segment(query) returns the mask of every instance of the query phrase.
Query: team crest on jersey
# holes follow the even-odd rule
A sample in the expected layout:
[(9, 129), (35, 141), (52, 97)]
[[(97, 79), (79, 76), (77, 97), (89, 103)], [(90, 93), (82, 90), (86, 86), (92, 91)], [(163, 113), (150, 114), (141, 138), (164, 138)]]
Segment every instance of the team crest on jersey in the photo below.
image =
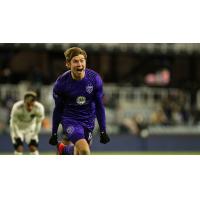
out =
[(87, 87), (86, 85), (86, 90), (89, 94), (92, 93), (93, 89), (93, 85), (88, 85)]
[(86, 103), (86, 97), (82, 96), (79, 96), (79, 98), (78, 96), (76, 100), (77, 104), (82, 105)]
[(74, 127), (72, 126), (68, 126), (70, 127), (67, 127), (66, 131), (68, 134), (72, 134), (74, 131)]

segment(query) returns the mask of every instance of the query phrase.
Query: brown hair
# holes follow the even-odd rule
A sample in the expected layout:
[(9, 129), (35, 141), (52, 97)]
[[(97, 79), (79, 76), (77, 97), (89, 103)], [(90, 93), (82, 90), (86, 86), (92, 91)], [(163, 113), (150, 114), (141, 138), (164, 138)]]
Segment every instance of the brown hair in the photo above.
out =
[(31, 91), (27, 91), (24, 95), (24, 100), (29, 97), (32, 97), (32, 101), (35, 101), (37, 98), (37, 94), (35, 92)]
[(67, 49), (64, 53), (65, 57), (67, 62), (70, 62), (73, 57), (80, 55), (80, 54), (84, 56), (85, 59), (87, 59), (87, 55), (85, 51), (82, 49), (78, 47), (74, 47)]

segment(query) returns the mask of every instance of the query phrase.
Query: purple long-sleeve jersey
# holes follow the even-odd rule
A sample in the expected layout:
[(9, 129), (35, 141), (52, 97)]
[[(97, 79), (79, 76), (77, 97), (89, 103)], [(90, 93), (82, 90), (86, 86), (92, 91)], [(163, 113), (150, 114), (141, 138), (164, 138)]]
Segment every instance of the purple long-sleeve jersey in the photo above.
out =
[(69, 70), (60, 76), (58, 78), (54, 85), (53, 92), (53, 96), (55, 103), (55, 107), (53, 112), (52, 127), (52, 134), (57, 133), (58, 127), (60, 123), (66, 119), (74, 120), (78, 122), (83, 126), (87, 128), (92, 131), (95, 124), (95, 120), (96, 116), (101, 131), (106, 131), (105, 118), (105, 109), (102, 101), (103, 93), (103, 85), (101, 77), (94, 71), (86, 68), (85, 73), (85, 77), (81, 80), (74, 80), (71, 75), (71, 73)]

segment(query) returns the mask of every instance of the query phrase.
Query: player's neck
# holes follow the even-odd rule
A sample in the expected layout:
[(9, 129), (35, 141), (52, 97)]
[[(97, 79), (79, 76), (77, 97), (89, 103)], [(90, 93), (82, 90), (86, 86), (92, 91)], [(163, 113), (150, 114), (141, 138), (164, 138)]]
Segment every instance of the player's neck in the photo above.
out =
[(85, 76), (85, 71), (83, 72), (79, 75), (77, 75), (71, 72), (72, 78), (75, 80), (82, 80)]

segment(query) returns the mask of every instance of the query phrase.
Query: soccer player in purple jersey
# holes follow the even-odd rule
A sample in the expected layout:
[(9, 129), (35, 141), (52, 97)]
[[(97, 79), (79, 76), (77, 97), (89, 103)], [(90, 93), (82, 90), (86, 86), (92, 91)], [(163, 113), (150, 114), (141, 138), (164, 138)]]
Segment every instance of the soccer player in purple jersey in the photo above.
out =
[[(64, 53), (66, 60), (66, 65), (70, 70), (59, 76), (54, 85), (53, 92), (53, 97), (55, 101), (55, 107), (53, 112), (52, 127), (52, 135), (48, 143), (52, 145), (57, 145), (58, 151), (59, 154), (66, 155), (74, 154), (79, 155), (84, 155), (90, 154), (90, 145), (92, 137), (92, 132), (94, 128), (95, 124), (95, 120), (96, 116), (99, 125), (100, 131), (100, 142), (105, 144), (110, 141), (109, 137), (106, 132), (106, 124), (105, 109), (102, 101), (103, 93), (103, 85), (102, 80), (98, 73), (90, 69), (86, 69), (86, 65), (87, 55), (85, 51), (80, 48), (76, 47), (68, 48)], [(60, 123), (62, 124), (64, 136), (62, 142), (58, 142), (57, 131)]]

